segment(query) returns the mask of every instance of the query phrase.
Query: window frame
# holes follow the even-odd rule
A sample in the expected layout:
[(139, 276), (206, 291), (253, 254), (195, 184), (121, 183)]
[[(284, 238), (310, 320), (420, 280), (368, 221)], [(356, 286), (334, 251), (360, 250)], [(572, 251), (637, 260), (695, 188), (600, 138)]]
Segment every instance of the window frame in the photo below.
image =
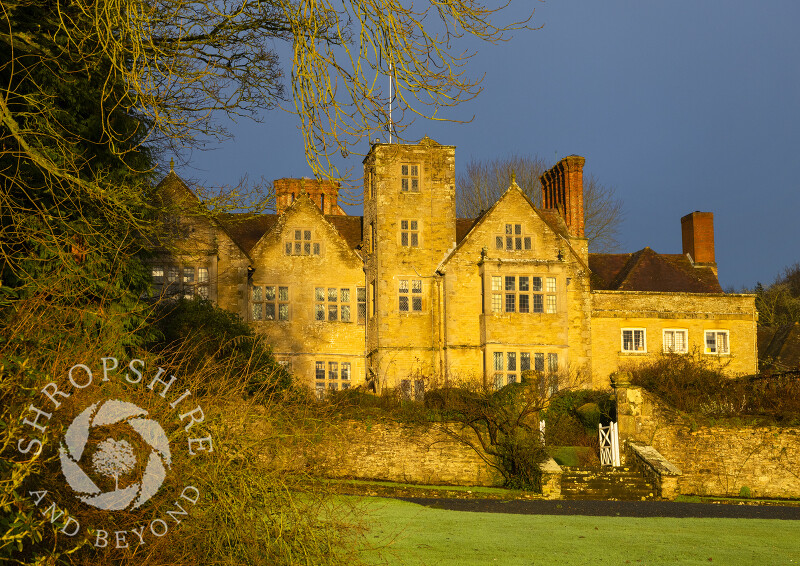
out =
[(533, 239), (532, 235), (526, 235), (521, 222), (512, 221), (508, 223), (503, 222), (503, 229), (501, 234), (496, 234), (494, 240), (495, 241), (494, 248), (497, 251), (520, 252), (528, 252), (533, 251)]
[(487, 287), (484, 296), (488, 295), (488, 311), (496, 315), (521, 314), (540, 314), (555, 315), (559, 314), (558, 305), (558, 277), (543, 275), (532, 275), (528, 273), (508, 275), (504, 274), (489, 273)]
[(322, 400), (327, 392), (332, 391), (342, 391), (350, 389), (353, 380), (352, 367), (353, 365), (351, 361), (336, 360), (330, 359), (315, 359), (314, 389), (317, 399)]
[[(643, 327), (624, 327), (620, 329), (620, 352), (627, 354), (643, 354), (647, 353), (647, 329)], [(625, 332), (632, 332), (631, 338), (631, 342), (634, 347), (634, 349), (625, 349)], [(640, 350), (635, 349), (636, 342), (636, 332), (642, 332), (642, 342), (643, 348)]]
[[(423, 285), (421, 279), (402, 278), (398, 280), (397, 290), (398, 288), (398, 312), (401, 314), (417, 314), (425, 311)], [(405, 303), (402, 299), (406, 299)]]
[(420, 231), (419, 227), (420, 223), (417, 219), (400, 219), (400, 246), (403, 248), (420, 248)]
[[(289, 285), (273, 284), (257, 284), (251, 283), (249, 287), (248, 300), (248, 319), (252, 322), (288, 322), (292, 320), (291, 311), (291, 293)], [(274, 314), (274, 318), (267, 318), (267, 305), (272, 305)], [(261, 315), (257, 318), (255, 315), (257, 305), (261, 305)], [(272, 298), (268, 298), (269, 293), (266, 289), (273, 289)], [(284, 288), (286, 292), (285, 299), (281, 298)], [(256, 289), (259, 289), (259, 299), (256, 298)], [(283, 310), (282, 307), (285, 307), (286, 316), (282, 315)]]
[[(284, 240), (284, 255), (295, 257), (317, 257), (322, 255), (322, 247), (320, 239), (315, 237), (316, 231), (310, 228), (302, 227), (293, 227), (287, 229), (289, 237)], [(297, 237), (299, 233), (300, 238)]]
[(417, 163), (408, 162), (410, 163), (401, 163), (400, 168), (401, 192), (405, 194), (419, 194), (421, 191), (421, 165)]
[(491, 384), (496, 390), (508, 384), (521, 382), (523, 372), (531, 370), (547, 375), (551, 375), (559, 372), (559, 352), (545, 351), (536, 351), (530, 348), (518, 350), (499, 350), (491, 352), (489, 369), (491, 378)]
[(152, 288), (154, 296), (169, 298), (182, 298), (189, 300), (196, 296), (210, 301), (211, 287), (211, 268), (209, 264), (173, 262), (158, 262), (150, 265), (150, 272), (152, 279)]
[[(663, 353), (667, 353), (684, 354), (688, 353), (688, 329), (684, 328), (664, 328), (662, 331), (662, 349)], [(667, 344), (667, 333), (671, 333), (675, 334), (679, 333), (683, 334), (683, 349), (669, 348)], [(671, 343), (675, 344), (674, 335)]]
[[(314, 286), (314, 307), (313, 318), (314, 322), (341, 322), (347, 324), (354, 322), (353, 317), (353, 295), (351, 287), (318, 286)], [(331, 291), (335, 291), (335, 300), (331, 299)], [(334, 312), (336, 313), (335, 317), (331, 317)], [(319, 317), (321, 311), (322, 318)], [(319, 291), (322, 291), (321, 296)], [(343, 298), (347, 296), (346, 300)]]
[[(705, 329), (703, 332), (704, 352), (706, 355), (725, 356), (731, 355), (730, 335), (730, 331), (726, 329)], [(713, 333), (715, 337), (715, 351), (709, 351), (708, 335)], [(719, 351), (718, 339), (719, 335), (725, 335), (725, 351)]]
[(356, 288), (356, 320), (357, 324), (362, 325), (366, 324), (367, 314), (367, 291), (366, 287), (360, 286)]

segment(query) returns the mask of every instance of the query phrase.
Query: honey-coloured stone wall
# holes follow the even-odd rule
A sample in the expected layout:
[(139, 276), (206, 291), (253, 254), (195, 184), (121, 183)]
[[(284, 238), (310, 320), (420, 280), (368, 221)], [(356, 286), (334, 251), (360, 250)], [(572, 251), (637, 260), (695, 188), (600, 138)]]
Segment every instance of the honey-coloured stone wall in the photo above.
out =
[(683, 494), (738, 496), (745, 486), (752, 497), (767, 498), (800, 498), (800, 428), (767, 426), (700, 426), (666, 406), (651, 394), (639, 387), (617, 387), (617, 394), (620, 441), (636, 440), (652, 446), (671, 463), (678, 467), (683, 474), (677, 478), (678, 491)]

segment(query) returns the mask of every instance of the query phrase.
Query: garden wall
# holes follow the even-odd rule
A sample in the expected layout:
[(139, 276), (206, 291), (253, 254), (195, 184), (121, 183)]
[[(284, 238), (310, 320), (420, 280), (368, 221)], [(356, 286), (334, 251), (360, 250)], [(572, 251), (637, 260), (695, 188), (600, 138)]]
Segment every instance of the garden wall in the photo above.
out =
[[(470, 447), (446, 432), (441, 424), (419, 425), (409, 425), (388, 421), (369, 423), (357, 421), (344, 421), (327, 431), (323, 439), (314, 448), (314, 454), (310, 456), (328, 477), (372, 479), (436, 485), (494, 486), (503, 484), (502, 476)], [(476, 440), (471, 431), (464, 431), (468, 439)]]
[(738, 495), (745, 486), (753, 497), (787, 498), (800, 498), (800, 428), (765, 426), (704, 426), (695, 424), (691, 419), (668, 408), (654, 396), (639, 387), (631, 386), (617, 386), (617, 394), (620, 441), (637, 440), (651, 445), (683, 473), (678, 479), (678, 488), (681, 494), (715, 495)]

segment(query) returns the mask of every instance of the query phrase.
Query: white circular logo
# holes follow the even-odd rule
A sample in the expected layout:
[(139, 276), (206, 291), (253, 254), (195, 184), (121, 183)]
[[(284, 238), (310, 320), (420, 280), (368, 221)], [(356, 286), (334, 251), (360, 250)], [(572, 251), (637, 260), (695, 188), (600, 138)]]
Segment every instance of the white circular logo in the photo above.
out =
[[(60, 446), (60, 458), (62, 470), (69, 485), (83, 502), (103, 510), (136, 509), (145, 503), (158, 491), (166, 476), (166, 471), (171, 465), (171, 456), (167, 436), (157, 421), (143, 417), (148, 415), (147, 411), (132, 403), (118, 400), (106, 400), (92, 405), (80, 413), (71, 423)], [(109, 437), (99, 442), (91, 459), (91, 467), (94, 472), (114, 479), (115, 489), (104, 492), (100, 489), (79, 464), (93, 429), (124, 422), (133, 429), (150, 449), (147, 463), (141, 479), (119, 489), (119, 477), (133, 470), (136, 464), (136, 456), (133, 448), (127, 440)]]

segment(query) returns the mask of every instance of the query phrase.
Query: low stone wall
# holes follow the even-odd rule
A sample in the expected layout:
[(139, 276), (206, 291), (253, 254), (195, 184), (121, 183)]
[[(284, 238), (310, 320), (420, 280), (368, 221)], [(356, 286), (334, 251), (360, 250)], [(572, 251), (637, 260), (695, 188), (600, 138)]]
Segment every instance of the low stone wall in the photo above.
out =
[[(330, 427), (309, 455), (328, 477), (373, 479), (434, 485), (499, 486), (504, 482), (501, 474), (485, 459), (469, 446), (454, 437), (440, 424), (412, 426), (389, 421), (371, 424), (358, 421), (346, 421)], [(475, 441), (472, 431), (466, 430), (460, 433), (465, 434), (469, 440)]]
[(656, 496), (662, 499), (673, 499), (680, 493), (678, 485), (679, 478), (682, 474), (679, 469), (665, 458), (654, 448), (642, 442), (628, 440), (625, 444), (628, 462), (634, 465), (656, 489)]
[(683, 473), (678, 482), (680, 492), (687, 494), (739, 495), (742, 488), (747, 487), (752, 497), (787, 498), (800, 498), (800, 428), (754, 427), (750, 428), (700, 427), (695, 430), (688, 426), (677, 426), (673, 425), (656, 430), (652, 445), (670, 461), (679, 467)]
[(788, 498), (800, 498), (800, 428), (723, 426), (698, 426), (682, 415), (668, 408), (654, 396), (636, 386), (617, 386), (618, 415), (621, 443), (631, 440), (640, 441), (655, 448), (664, 458), (679, 468), (683, 474), (677, 478), (677, 490), (683, 494), (737, 496), (745, 486), (753, 497)]

